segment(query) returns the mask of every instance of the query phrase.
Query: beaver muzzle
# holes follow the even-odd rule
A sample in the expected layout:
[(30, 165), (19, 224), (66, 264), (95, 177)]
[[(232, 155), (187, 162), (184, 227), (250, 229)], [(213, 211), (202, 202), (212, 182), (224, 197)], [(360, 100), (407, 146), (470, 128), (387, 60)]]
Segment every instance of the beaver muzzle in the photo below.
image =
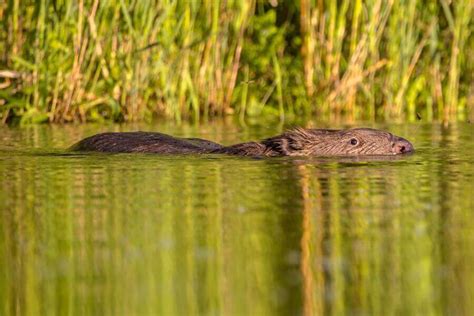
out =
[(392, 150), (393, 154), (399, 154), (410, 153), (414, 151), (414, 148), (412, 144), (407, 140), (403, 138), (399, 137), (393, 137), (395, 138), (392, 144)]

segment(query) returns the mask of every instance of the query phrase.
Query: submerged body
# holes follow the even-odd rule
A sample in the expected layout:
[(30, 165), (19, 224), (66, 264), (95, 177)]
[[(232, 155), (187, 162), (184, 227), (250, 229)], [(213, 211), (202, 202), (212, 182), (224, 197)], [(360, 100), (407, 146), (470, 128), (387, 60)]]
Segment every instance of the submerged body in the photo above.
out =
[(178, 154), (207, 153), (211, 151), (222, 148), (223, 146), (214, 142), (197, 138), (180, 138), (156, 132), (111, 132), (98, 134), (84, 139), (72, 146), (72, 151), (88, 151), (118, 153), (149, 153)]
[(197, 138), (179, 138), (160, 133), (150, 132), (138, 132), (104, 133), (95, 135), (84, 139), (74, 145), (71, 149), (75, 151), (122, 153), (190, 154), (226, 154), (246, 156), (265, 156), (269, 157), (284, 156), (349, 156), (372, 155), (392, 155), (412, 152), (414, 148), (409, 141), (385, 131), (367, 128), (359, 128), (343, 130), (315, 129), (308, 129), (298, 128), (286, 132), (280, 135), (257, 142), (242, 143), (230, 146), (224, 146), (214, 142)]

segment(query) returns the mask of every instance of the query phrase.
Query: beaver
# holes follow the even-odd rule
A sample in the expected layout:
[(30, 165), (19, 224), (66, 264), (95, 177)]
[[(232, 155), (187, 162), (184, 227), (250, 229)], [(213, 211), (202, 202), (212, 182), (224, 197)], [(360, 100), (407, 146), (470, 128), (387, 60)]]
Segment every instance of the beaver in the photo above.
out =
[(409, 153), (414, 151), (413, 145), (407, 140), (385, 131), (368, 128), (356, 128), (343, 130), (323, 129), (313, 129), (295, 128), (277, 136), (265, 139), (259, 142), (249, 142), (226, 146), (200, 138), (180, 138), (156, 132), (130, 132), (102, 133), (83, 139), (70, 148), (74, 151), (105, 152), (112, 153), (145, 153), (168, 154), (224, 154), (261, 157), (292, 156), (349, 156), (372, 155), (392, 155)]

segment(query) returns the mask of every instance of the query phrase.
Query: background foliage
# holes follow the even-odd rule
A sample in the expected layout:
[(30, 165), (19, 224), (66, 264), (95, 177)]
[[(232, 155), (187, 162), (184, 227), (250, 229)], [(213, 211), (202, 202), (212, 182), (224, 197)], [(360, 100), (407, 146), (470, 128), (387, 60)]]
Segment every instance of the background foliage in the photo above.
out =
[(474, 101), (473, 75), (474, 55), (472, 1), (372, 0), (339, 0), (262, 1), (248, 0), (208, 1), (134, 0), (79, 1), (65, 0), (8, 0), (0, 2), (0, 119), (4, 122), (57, 122), (109, 120), (124, 121), (150, 120), (153, 116), (164, 116), (179, 121), (190, 118), (198, 120), (234, 113), (242, 120), (274, 115), (282, 119), (314, 115), (331, 118), (346, 117), (354, 119), (400, 119), (415, 120), (417, 116), (427, 119), (466, 119)]

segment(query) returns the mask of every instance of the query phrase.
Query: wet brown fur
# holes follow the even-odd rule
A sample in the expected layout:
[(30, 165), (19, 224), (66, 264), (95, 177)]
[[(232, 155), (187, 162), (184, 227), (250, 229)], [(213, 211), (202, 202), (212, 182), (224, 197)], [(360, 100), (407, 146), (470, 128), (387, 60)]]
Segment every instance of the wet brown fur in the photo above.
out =
[(391, 155), (413, 151), (413, 146), (406, 140), (385, 131), (365, 128), (342, 130), (296, 128), (280, 135), (257, 142), (250, 142), (227, 146), (223, 146), (214, 142), (197, 138), (179, 138), (160, 133), (142, 132), (116, 133), (107, 133), (99, 134), (83, 139), (71, 148), (76, 151), (117, 152), (131, 153), (135, 152), (167, 154), (200, 154), (209, 153), (248, 156), (347, 156), (370, 155)]
[(180, 138), (156, 132), (125, 132), (123, 133), (101, 133), (84, 139), (72, 146), (70, 150), (77, 151), (110, 152), (111, 153), (149, 153), (172, 154), (181, 154), (206, 153), (224, 147), (214, 142), (197, 138)]

